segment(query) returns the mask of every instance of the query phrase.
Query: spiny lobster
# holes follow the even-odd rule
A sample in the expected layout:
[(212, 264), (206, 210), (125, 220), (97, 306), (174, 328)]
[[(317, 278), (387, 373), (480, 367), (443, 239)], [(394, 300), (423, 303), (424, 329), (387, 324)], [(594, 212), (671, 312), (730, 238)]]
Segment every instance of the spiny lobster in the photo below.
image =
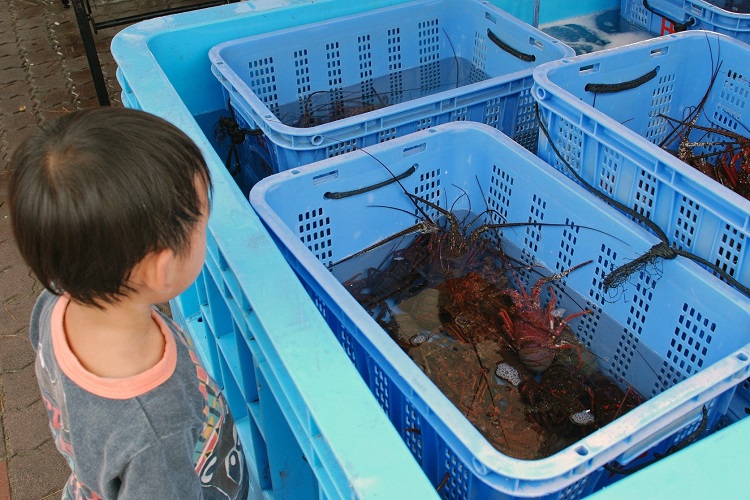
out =
[(509, 288), (502, 292), (512, 299), (513, 305), (510, 310), (503, 309), (499, 311), (500, 323), (512, 346), (516, 351), (521, 362), (530, 370), (538, 374), (549, 368), (556, 356), (559, 349), (576, 349), (580, 358), (580, 349), (577, 344), (563, 340), (560, 335), (571, 319), (593, 312), (587, 309), (563, 317), (565, 311), (555, 308), (557, 298), (549, 286), (551, 297), (546, 307), (541, 306), (540, 296), (545, 283), (563, 278), (575, 270), (591, 262), (587, 261), (555, 275), (541, 278), (534, 284), (529, 295), (522, 287), (520, 292)]

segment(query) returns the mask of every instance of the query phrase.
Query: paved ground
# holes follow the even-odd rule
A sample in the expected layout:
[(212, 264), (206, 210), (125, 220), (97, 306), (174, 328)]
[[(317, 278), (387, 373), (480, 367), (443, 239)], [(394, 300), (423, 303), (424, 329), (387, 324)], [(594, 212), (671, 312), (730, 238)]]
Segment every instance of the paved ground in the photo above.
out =
[[(56, 450), (48, 427), (47, 418), (36, 384), (33, 367), (33, 351), (28, 340), (28, 318), (40, 287), (16, 251), (10, 228), (6, 189), (9, 157), (16, 144), (46, 120), (72, 110), (99, 106), (73, 10), (63, 8), (61, 0), (0, 0), (0, 419), (0, 500), (16, 500), (58, 498), (69, 473), (66, 463)], [(92, 12), (98, 21), (154, 10), (156, 4), (167, 5), (165, 0), (112, 1), (93, 0)], [(112, 104), (121, 105), (119, 97), (120, 89), (114, 77), (116, 67), (109, 53), (109, 43), (120, 27), (100, 31), (95, 37)]]

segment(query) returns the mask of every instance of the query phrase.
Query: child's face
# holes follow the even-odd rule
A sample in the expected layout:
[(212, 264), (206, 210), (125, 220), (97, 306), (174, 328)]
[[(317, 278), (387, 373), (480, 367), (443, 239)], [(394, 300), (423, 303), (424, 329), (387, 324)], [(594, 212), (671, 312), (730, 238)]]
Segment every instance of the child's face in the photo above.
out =
[(182, 268), (178, 294), (188, 288), (195, 280), (199, 274), (204, 264), (206, 252), (206, 240), (207, 226), (210, 210), (207, 189), (202, 180), (197, 180), (196, 185), (199, 195), (201, 203), (201, 216), (199, 221), (195, 225), (191, 234), (189, 251), (185, 254), (176, 256)]

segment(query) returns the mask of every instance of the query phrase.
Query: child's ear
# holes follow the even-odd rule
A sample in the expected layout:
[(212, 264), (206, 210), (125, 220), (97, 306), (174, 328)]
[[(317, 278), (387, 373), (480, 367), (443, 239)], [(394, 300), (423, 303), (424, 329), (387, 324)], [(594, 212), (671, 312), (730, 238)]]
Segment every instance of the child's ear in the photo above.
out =
[(175, 263), (176, 256), (172, 249), (164, 249), (148, 254), (139, 264), (138, 268), (139, 280), (141, 284), (158, 293), (164, 293), (169, 292), (173, 285), (176, 270)]

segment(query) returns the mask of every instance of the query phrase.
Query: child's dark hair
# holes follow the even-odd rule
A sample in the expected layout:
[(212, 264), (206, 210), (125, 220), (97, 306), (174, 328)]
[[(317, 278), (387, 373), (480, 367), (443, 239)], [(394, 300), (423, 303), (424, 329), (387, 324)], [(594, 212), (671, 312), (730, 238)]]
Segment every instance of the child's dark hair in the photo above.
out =
[(211, 187), (210, 174), (200, 150), (190, 138), (175, 126), (149, 113), (123, 108), (101, 108), (72, 112), (42, 126), (39, 131), (20, 145), (12, 155), (9, 197), (14, 237), (23, 257), (42, 284), (54, 293), (67, 292), (75, 301), (94, 306), (115, 302), (133, 289), (127, 283), (133, 268), (150, 252), (168, 249), (184, 255), (189, 249), (190, 235), (201, 214), (201, 201), (196, 187), (198, 178), (210, 193)]

